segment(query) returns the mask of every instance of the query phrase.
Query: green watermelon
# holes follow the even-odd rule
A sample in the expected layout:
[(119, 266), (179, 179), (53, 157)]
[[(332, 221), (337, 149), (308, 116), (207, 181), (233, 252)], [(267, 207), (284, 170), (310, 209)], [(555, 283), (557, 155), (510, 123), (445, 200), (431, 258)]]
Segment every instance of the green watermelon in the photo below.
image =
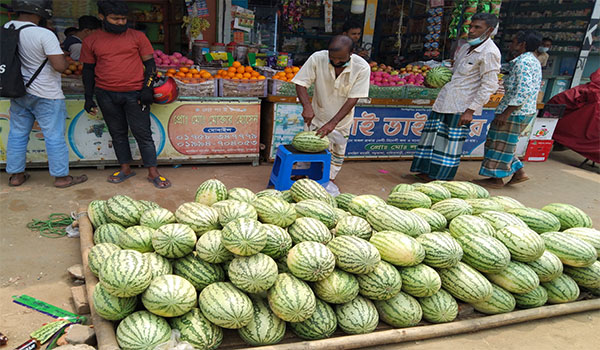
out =
[(111, 219), (107, 216), (107, 201), (103, 200), (94, 200), (89, 203), (87, 210), (87, 214), (90, 221), (94, 229), (96, 229), (102, 225), (106, 224), (111, 223)]
[(427, 73), (426, 80), (425, 78), (425, 83), (429, 86), (433, 88), (441, 88), (446, 84), (451, 81), (453, 75), (452, 70), (446, 67), (442, 66), (438, 66), (430, 69)]
[(149, 286), (142, 295), (141, 300), (145, 308), (149, 311), (157, 315), (165, 317), (175, 317), (180, 316), (190, 311), (196, 304), (196, 291), (193, 285), (185, 279), (176, 275), (163, 275), (153, 279)]
[(377, 266), (375, 270), (367, 274), (357, 275), (356, 277), (359, 287), (359, 293), (363, 296), (372, 300), (385, 300), (389, 299), (398, 293), (402, 287), (402, 279), (400, 274), (394, 266), (382, 260)]
[(456, 266), (446, 269), (437, 270), (442, 282), (442, 287), (454, 297), (468, 303), (473, 303), (487, 300), (492, 297), (493, 288), (490, 282), (480, 273), (465, 263), (459, 262)]
[(463, 181), (444, 181), (439, 183), (448, 190), (451, 194), (451, 198), (467, 199), (471, 199), (478, 198), (477, 190), (473, 187), (471, 183)]
[(498, 240), (493, 237), (485, 235), (469, 234), (457, 237), (458, 242), (462, 248), (463, 252), (462, 261), (481, 272), (488, 273), (497, 273), (502, 271), (507, 267), (510, 262), (511, 255), (509, 250)]
[(287, 256), (287, 264), (290, 271), (294, 276), (306, 281), (314, 282), (327, 278), (333, 271), (336, 264), (336, 258), (329, 248), (322, 243), (314, 242), (300, 242), (291, 249)]
[(511, 209), (518, 208), (525, 208), (525, 206), (521, 203), (515, 199), (507, 196), (494, 196), (489, 198), (493, 200), (502, 206), (503, 210), (503, 211), (507, 211)]
[(218, 229), (220, 228), (218, 211), (215, 209), (200, 203), (188, 202), (190, 203), (185, 203), (178, 207), (175, 213), (175, 217), (179, 223), (188, 225), (199, 236), (208, 231)]
[[(398, 184), (394, 186), (390, 192), (390, 194), (396, 192), (410, 191), (414, 191), (415, 190), (415, 186), (411, 184)], [(417, 185), (416, 183), (415, 185)]]
[(348, 211), (348, 207), (353, 198), (357, 196), (356, 195), (349, 193), (342, 193), (334, 198), (337, 204), (338, 208), (339, 208), (345, 211)]
[(571, 228), (564, 231), (564, 233), (572, 234), (573, 236), (577, 237), (586, 242), (592, 245), (596, 250), (600, 257), (600, 231), (592, 228), (580, 228)]
[(196, 191), (195, 198), (195, 202), (210, 206), (219, 201), (226, 200), (228, 196), (227, 188), (222, 182), (216, 179), (209, 179), (201, 184)]
[[(119, 240), (118, 245), (123, 249), (129, 249), (136, 250), (142, 253), (150, 252), (154, 251), (152, 243), (152, 238), (154, 234), (155, 230), (149, 227), (143, 226), (130, 226), (119, 236)], [(195, 241), (195, 235), (194, 238)]]
[(295, 205), (295, 210), (298, 217), (310, 217), (318, 220), (322, 222), (326, 225), (328, 229), (334, 228), (337, 222), (337, 216), (335, 212), (333, 207), (323, 201), (312, 199), (307, 200), (303, 200), (299, 202)]
[(111, 222), (117, 223), (125, 227), (132, 226), (138, 224), (142, 213), (140, 205), (137, 201), (125, 195), (116, 195), (107, 200), (106, 205), (106, 215)]
[(152, 201), (144, 200), (139, 200), (138, 203), (142, 212), (142, 214), (149, 210), (162, 208), (161, 207), (158, 203)]
[(199, 258), (207, 262), (216, 264), (225, 262), (233, 259), (233, 253), (226, 249), (222, 242), (222, 232), (219, 230), (213, 230), (206, 232), (197, 239), (195, 250)]
[(443, 200), (432, 205), (431, 209), (440, 213), (450, 222), (453, 219), (461, 215), (468, 215), (472, 214), (472, 208), (467, 202), (462, 199), (458, 198), (453, 198), (449, 199)]
[(564, 273), (573, 279), (579, 286), (591, 289), (595, 289), (600, 288), (600, 261), (595, 261), (591, 266), (587, 267), (575, 267), (565, 266)]
[(327, 226), (317, 219), (305, 217), (300, 217), (288, 228), (288, 232), (291, 237), (294, 244), (297, 244), (304, 241), (312, 241), (327, 244), (332, 239), (332, 235)]
[[(338, 236), (332, 240), (327, 244), (327, 248), (335, 255), (335, 262), (337, 267), (347, 272), (358, 274), (366, 274), (374, 271), (381, 260), (380, 254), (377, 248), (366, 240), (353, 236)], [(289, 265), (289, 255), (288, 257), (288, 267)]]
[(227, 199), (215, 203), (212, 205), (210, 207), (218, 211), (221, 209), (231, 205), (239, 205), (250, 204), (248, 203), (232, 199)]
[(373, 302), (361, 296), (358, 296), (348, 303), (341, 304), (334, 306), (339, 328), (347, 334), (366, 334), (374, 331), (378, 324), (379, 318), (376, 307)]
[(563, 265), (559, 258), (555, 255), (549, 251), (545, 250), (541, 257), (531, 262), (527, 262), (526, 264), (535, 271), (539, 278), (541, 282), (548, 282), (556, 278), (562, 274), (563, 270)]
[(471, 182), (467, 182), (468, 185), (472, 187), (476, 194), (476, 199), (489, 199), (490, 197), (489, 191), (483, 187), (475, 183)]
[(394, 327), (399, 328), (415, 326), (420, 322), (423, 314), (419, 302), (414, 298), (406, 293), (400, 292), (390, 299), (381, 301), (375, 301), (375, 306), (382, 321)]
[(491, 315), (511, 312), (515, 309), (516, 303), (515, 299), (512, 294), (507, 291), (501, 287), (494, 284), (492, 284), (493, 290), (492, 298), (488, 299), (488, 300), (470, 304), (474, 307), (474, 309), (482, 313)]
[(440, 289), (439, 291), (431, 296), (417, 299), (421, 307), (424, 319), (429, 322), (434, 323), (445, 323), (454, 321), (458, 315), (458, 304), (452, 295), (443, 289)]
[(348, 206), (348, 210), (352, 215), (361, 217), (362, 218), (366, 218), (367, 213), (372, 209), (381, 206), (386, 205), (385, 201), (379, 197), (374, 195), (360, 195), (353, 198)]
[(529, 293), (521, 294), (513, 294), (514, 299), (515, 297), (516, 304), (519, 308), (523, 309), (540, 307), (547, 303), (548, 295), (545, 288), (544, 289), (541, 285)]
[(560, 222), (560, 230), (563, 231), (570, 228), (579, 227), (592, 228), (592, 220), (589, 215), (588, 215), (580, 209), (574, 206), (569, 204), (559, 203), (553, 203), (543, 207), (542, 210), (552, 214), (557, 217)]
[(530, 292), (536, 288), (539, 284), (539, 278), (533, 269), (532, 269), (526, 264), (516, 261), (511, 261), (505, 269), (497, 273), (487, 273), (486, 276), (490, 281), (502, 287), (511, 293), (522, 294)]
[(514, 260), (524, 262), (529, 262), (537, 260), (544, 253), (545, 247), (544, 240), (534, 231), (526, 227), (516, 226), (505, 226), (505, 227), (496, 231), (494, 237), (503, 243), (507, 247), (511, 254), (511, 258)]
[(196, 254), (192, 253), (182, 258), (175, 260), (173, 264), (173, 270), (175, 274), (185, 278), (199, 291), (203, 290), (207, 286), (213, 283), (224, 281), (225, 277), (223, 269), (220, 265), (212, 264), (202, 260)]
[(282, 193), (281, 199), (288, 203), (295, 203), (294, 199), (293, 198), (290, 190), (285, 190), (280, 192)]
[(148, 252), (143, 254), (143, 255), (147, 260), (150, 266), (151, 276), (152, 274), (152, 279), (156, 278), (156, 277), (173, 273), (173, 269), (170, 261), (166, 258), (158, 254), (152, 252)]
[(326, 137), (322, 137), (317, 135), (316, 131), (303, 131), (295, 135), (291, 143), (294, 148), (301, 152), (316, 153), (321, 152), (329, 148), (329, 139)]
[(468, 199), (464, 200), (472, 207), (472, 215), (478, 215), (483, 212), (488, 211), (502, 211), (504, 210), (502, 206), (494, 200), (487, 198), (478, 198), (474, 199)]
[(427, 233), (415, 238), (421, 244), (425, 251), (425, 257), (423, 262), (428, 265), (435, 268), (448, 268), (456, 265), (463, 258), (463, 252), (462, 248), (456, 240), (449, 235), (441, 233)]
[(576, 282), (572, 278), (565, 274), (563, 274), (555, 279), (549, 282), (545, 282), (541, 284), (543, 288), (547, 291), (548, 299), (548, 303), (553, 304), (565, 303), (575, 301), (579, 296), (580, 290)]
[(228, 191), (228, 199), (236, 200), (250, 204), (253, 204), (256, 200), (257, 198), (255, 194), (250, 190), (246, 188), (233, 188)]
[(249, 293), (258, 293), (266, 291), (274, 284), (278, 274), (277, 264), (272, 258), (264, 254), (259, 253), (252, 256), (238, 256), (232, 260), (228, 268), (228, 275), (231, 282), (242, 291)]
[(189, 342), (194, 348), (202, 350), (216, 350), (221, 344), (223, 340), (223, 332), (221, 328), (211, 323), (202, 313), (199, 308), (193, 308), (191, 311), (179, 317), (170, 319), (171, 327), (180, 331), (180, 340)]
[(342, 304), (352, 300), (359, 294), (359, 285), (357, 278), (365, 275), (356, 276), (341, 270), (335, 269), (331, 274), (324, 279), (314, 283), (313, 285), (313, 289), (317, 297), (329, 303), (336, 304)]
[(205, 317), (211, 322), (220, 327), (232, 329), (238, 329), (247, 325), (252, 321), (253, 315), (253, 308), (251, 299), (231, 283), (227, 282), (217, 282), (209, 285), (203, 289), (199, 296), (198, 301), (199, 307)]
[(272, 224), (284, 228), (293, 224), (297, 217), (296, 209), (290, 204), (279, 198), (267, 196), (259, 198), (254, 202), (252, 203), (257, 211), (260, 221), (266, 224)]
[(449, 225), (450, 234), (455, 238), (463, 235), (472, 234), (488, 235), (493, 237), (495, 233), (494, 227), (487, 221), (479, 217), (471, 215), (461, 215), (452, 220)]
[(338, 219), (338, 223), (339, 221), (339, 220), (345, 217), (348, 217), (352, 215), (348, 212), (338, 208), (334, 208), (334, 210)]
[(248, 256), (255, 254), (261, 251), (266, 246), (266, 235), (265, 231), (261, 229), (261, 223), (255, 220), (244, 218), (240, 218), (229, 223), (222, 229), (222, 243), (228, 250), (237, 255)]
[(345, 235), (354, 236), (367, 240), (370, 239), (372, 233), (372, 229), (369, 223), (364, 219), (357, 216), (347, 216), (339, 219), (337, 223), (334, 231), (336, 236), (341, 236)]
[(280, 273), (274, 285), (268, 292), (268, 300), (271, 310), (280, 318), (288, 322), (301, 322), (306, 320), (311, 317), (316, 307), (316, 299), (314, 294), (307, 283), (295, 277), (289, 273)]
[(424, 208), (416, 208), (411, 210), (411, 212), (417, 214), (426, 221), (430, 226), (432, 232), (443, 230), (446, 227), (448, 223), (446, 218), (440, 213), (436, 211), (430, 209)]
[(424, 183), (422, 184), (414, 184), (414, 190), (420, 192), (421, 192), (429, 197), (432, 205), (440, 201), (451, 198), (451, 193), (443, 186), (439, 184), (429, 183)]
[(112, 243), (118, 245), (119, 240), (119, 236), (125, 231), (124, 227), (118, 224), (114, 223), (106, 223), (98, 226), (94, 232), (93, 240), (95, 245), (102, 243)]
[(422, 262), (425, 257), (425, 251), (422, 245), (415, 239), (407, 235), (398, 232), (390, 231), (384, 231), (373, 234), (369, 242), (374, 245), (381, 255), (381, 259), (397, 266), (413, 266)]
[(507, 212), (516, 216), (528, 225), (531, 229), (540, 234), (546, 232), (558, 231), (561, 226), (560, 222), (557, 217), (548, 212), (539, 209), (533, 208), (515, 208), (507, 210)]
[(294, 182), (291, 187), (290, 191), (294, 201), (299, 202), (303, 200), (311, 199), (315, 199), (324, 201), (328, 200), (329, 195), (325, 188), (315, 181), (311, 179), (301, 179)]
[(254, 220), (258, 220), (257, 212), (254, 207), (250, 204), (243, 202), (232, 204), (217, 209), (219, 216), (219, 222), (221, 226), (226, 226), (230, 222), (240, 218), (246, 218)]
[(115, 244), (111, 243), (102, 243), (95, 245), (89, 250), (88, 257), (88, 265), (90, 269), (94, 275), (98, 276), (101, 268), (105, 263), (108, 258), (115, 252), (121, 250), (121, 248)]
[(415, 297), (427, 297), (432, 295), (441, 289), (441, 280), (439, 274), (432, 268), (424, 264), (419, 264), (411, 267), (404, 267), (399, 269), (402, 281), (402, 291)]
[(316, 307), (314, 313), (305, 321), (293, 323), (288, 323), (294, 334), (303, 339), (314, 340), (322, 339), (330, 337), (335, 331), (337, 327), (337, 320), (336, 315), (332, 307), (323, 301), (317, 298), (316, 301)]
[(150, 271), (150, 265), (142, 253), (132, 250), (118, 250), (109, 256), (99, 270), (99, 276), (100, 282), (107, 292), (114, 296), (121, 297), (131, 297), (140, 294), (150, 285), (152, 275)]
[(114, 296), (108, 293), (101, 284), (96, 284), (93, 291), (92, 300), (96, 313), (106, 320), (113, 321), (117, 321), (126, 317), (135, 311), (137, 304), (137, 297), (135, 296), (124, 298)]
[(381, 206), (375, 207), (367, 212), (366, 219), (375, 231), (394, 231), (403, 233), (415, 237), (425, 233), (431, 232), (431, 228), (425, 219), (414, 213), (388, 205)]
[(171, 336), (171, 329), (167, 321), (163, 318), (155, 315), (147, 311), (139, 311), (129, 315), (119, 323), (116, 332), (116, 339), (120, 348), (124, 350), (142, 350), (153, 349), (158, 345), (167, 342)]
[(478, 215), (479, 217), (484, 219), (490, 223), (495, 230), (499, 230), (507, 226), (519, 226), (527, 228), (528, 226), (520, 219), (516, 216), (505, 212), (490, 211), (486, 211)]
[(284, 229), (278, 226), (269, 224), (262, 224), (261, 229), (266, 233), (266, 244), (261, 253), (265, 254), (275, 259), (277, 259), (286, 256), (288, 252), (291, 248), (293, 244), (292, 239), (288, 232)]
[(181, 224), (166, 224), (155, 230), (152, 236), (152, 245), (157, 253), (168, 258), (179, 258), (185, 256), (194, 250), (196, 243), (196, 235), (194, 232), (189, 226)]
[(425, 194), (421, 192), (417, 191), (404, 191), (400, 192), (394, 192), (389, 195), (387, 201), (388, 204), (403, 210), (410, 210), (416, 208), (430, 208), (432, 204), (431, 199)]
[(557, 256), (561, 260), (563, 264), (575, 267), (587, 267), (593, 264), (598, 257), (596, 249), (592, 245), (581, 239), (569, 233), (553, 232), (548, 232), (541, 235), (545, 243), (546, 249)]
[(274, 189), (266, 189), (256, 193), (257, 198), (270, 197), (275, 197), (283, 200), (283, 195), (281, 191)]
[(156, 208), (145, 211), (140, 218), (140, 225), (145, 226), (156, 229), (163, 225), (172, 223), (176, 222), (175, 215), (170, 211), (166, 209), (162, 208)]
[(248, 345), (255, 346), (277, 344), (283, 339), (286, 329), (286, 325), (284, 321), (279, 318), (271, 311), (267, 302), (261, 298), (252, 298), (253, 308), (253, 316), (250, 322), (245, 326), (239, 329), (238, 334)]

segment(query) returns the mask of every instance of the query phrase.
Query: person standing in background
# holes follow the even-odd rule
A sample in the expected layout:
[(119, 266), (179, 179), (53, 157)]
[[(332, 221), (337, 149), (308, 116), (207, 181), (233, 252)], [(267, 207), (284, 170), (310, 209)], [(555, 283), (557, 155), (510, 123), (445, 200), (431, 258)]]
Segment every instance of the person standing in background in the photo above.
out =
[(552, 40), (549, 38), (543, 38), (541, 44), (533, 53), (540, 63), (542, 68), (546, 68), (548, 60), (549, 56), (548, 52), (552, 46)]
[(62, 45), (64, 51), (75, 61), (79, 61), (82, 44), (83, 40), (88, 36), (96, 30), (101, 28), (101, 23), (96, 17), (90, 16), (83, 16), (78, 19), (78, 27), (77, 31), (68, 36), (65, 40)]
[(364, 59), (368, 62), (370, 61), (369, 53), (367, 50), (363, 50), (360, 45), (360, 41), (362, 36), (362, 25), (357, 21), (351, 20), (344, 23), (342, 35), (348, 36), (352, 39), (353, 43), (353, 53), (356, 54)]

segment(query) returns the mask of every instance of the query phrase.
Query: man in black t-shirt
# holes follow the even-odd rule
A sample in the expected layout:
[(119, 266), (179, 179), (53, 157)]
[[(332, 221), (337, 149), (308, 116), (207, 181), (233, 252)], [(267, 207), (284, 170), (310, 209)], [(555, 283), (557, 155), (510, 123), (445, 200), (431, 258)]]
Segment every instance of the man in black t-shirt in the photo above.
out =
[(78, 23), (79, 28), (76, 32), (66, 38), (62, 45), (63, 50), (75, 61), (79, 61), (79, 60), (83, 39), (97, 29), (101, 28), (101, 24), (100, 20), (95, 17), (91, 16), (83, 16), (79, 18)]

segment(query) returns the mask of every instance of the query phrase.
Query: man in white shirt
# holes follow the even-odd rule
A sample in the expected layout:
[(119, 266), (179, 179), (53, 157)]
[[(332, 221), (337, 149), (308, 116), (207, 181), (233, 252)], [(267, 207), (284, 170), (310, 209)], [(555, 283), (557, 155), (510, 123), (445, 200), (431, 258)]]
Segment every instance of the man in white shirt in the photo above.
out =
[[(332, 157), (330, 175), (330, 181), (334, 180), (341, 169), (344, 159), (346, 148), (354, 113), (354, 108), (359, 98), (368, 97), (369, 87), (370, 67), (366, 61), (357, 55), (352, 54), (353, 42), (349, 37), (340, 35), (332, 39), (327, 50), (318, 51), (311, 55), (292, 81), (296, 86), (297, 95), (303, 107), (302, 115), (305, 123), (305, 130), (316, 130), (321, 137), (328, 136), (330, 143), (330, 150)], [(311, 103), (307, 89), (314, 84), (314, 95)]]
[(18, 47), (19, 56), (21, 60), (21, 70), (24, 82), (28, 83), (39, 67), (44, 65), (39, 74), (27, 88), (25, 96), (11, 99), (10, 112), (10, 128), (7, 145), (6, 171), (10, 174), (9, 186), (21, 186), (30, 176), (25, 172), (27, 145), (34, 122), (38, 123), (44, 136), (50, 174), (55, 177), (54, 186), (62, 188), (87, 181), (87, 176), (69, 176), (69, 152), (65, 139), (65, 133), (67, 113), (61, 85), (61, 74), (68, 66), (57, 38), (50, 30), (37, 26), (42, 18), (49, 19), (52, 15), (51, 2), (42, 0), (14, 0), (11, 9), (18, 14), (18, 18), (5, 24), (5, 28), (12, 26), (16, 29), (28, 25), (20, 31)]
[(437, 180), (452, 180), (458, 168), (464, 142), (469, 132), (469, 127), (474, 115), (481, 115), (483, 106), (497, 89), (501, 55), (499, 50), (490, 37), (498, 23), (498, 18), (494, 15), (486, 13), (480, 13), (473, 16), (468, 36), (467, 44), (463, 45), (456, 53), (452, 80), (442, 88), (434, 104), (425, 126), (411, 166), (411, 172), (417, 172), (416, 177), (420, 180), (426, 181)]

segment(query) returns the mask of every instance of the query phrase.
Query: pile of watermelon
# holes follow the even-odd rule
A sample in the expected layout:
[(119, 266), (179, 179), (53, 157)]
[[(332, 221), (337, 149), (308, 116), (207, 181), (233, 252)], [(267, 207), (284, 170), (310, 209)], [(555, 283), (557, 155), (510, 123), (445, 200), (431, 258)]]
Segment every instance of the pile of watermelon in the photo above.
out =
[(237, 329), (241, 338), (250, 345), (267, 345), (281, 342), (287, 329), (302, 339), (320, 339), (330, 337), (338, 328), (346, 334), (362, 334), (374, 331), (380, 321), (397, 328), (415, 326), (423, 320), (432, 323), (452, 322), (458, 315), (458, 301), (470, 304), (482, 314), (495, 314), (578, 300), (581, 288), (600, 295), (600, 231), (593, 229), (590, 217), (575, 206), (557, 203), (549, 204), (540, 209), (528, 208), (516, 200), (505, 196), (490, 197), (486, 189), (472, 183), (456, 181), (397, 185), (385, 200), (375, 195), (342, 194), (334, 198), (315, 182), (308, 179), (297, 180), (289, 191), (266, 190), (256, 193), (244, 188), (228, 188), (218, 180), (210, 179), (199, 186), (194, 202), (183, 203), (174, 213), (153, 203), (121, 195), (89, 203), (88, 215), (94, 227), (94, 246), (89, 253), (89, 267), (100, 278), (93, 295), (94, 308), (101, 317), (118, 322), (116, 334), (121, 349), (148, 349), (169, 339), (172, 329), (179, 329), (182, 339), (199, 349), (218, 349), (223, 339), (223, 328)]

